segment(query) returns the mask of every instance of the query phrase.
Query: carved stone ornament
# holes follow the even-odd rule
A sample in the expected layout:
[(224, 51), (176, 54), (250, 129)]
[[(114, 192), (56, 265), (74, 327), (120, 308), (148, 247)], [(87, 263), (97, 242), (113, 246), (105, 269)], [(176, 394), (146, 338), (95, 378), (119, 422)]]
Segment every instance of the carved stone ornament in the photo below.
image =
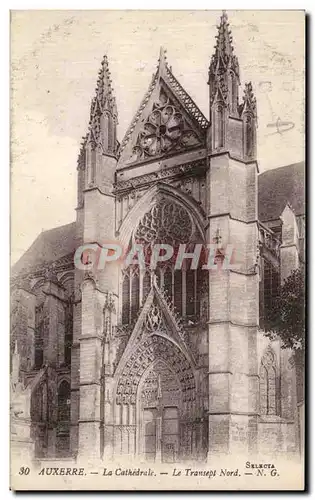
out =
[(175, 150), (187, 147), (193, 147), (199, 144), (200, 142), (195, 132), (191, 129), (181, 113), (162, 89), (159, 98), (159, 99), (154, 105), (152, 111), (138, 136), (137, 143), (133, 150), (132, 161), (160, 155)]
[(161, 198), (144, 216), (140, 222), (134, 236), (135, 241), (143, 243), (163, 243), (167, 244), (182, 243), (188, 243), (191, 238), (193, 229), (192, 222), (188, 213), (183, 207), (171, 201)]
[(161, 360), (176, 374), (180, 384), (184, 402), (195, 400), (195, 378), (190, 364), (180, 349), (171, 342), (157, 335), (152, 335), (140, 344), (134, 351), (124, 369), (119, 379), (116, 396), (116, 403), (134, 404), (139, 384), (142, 377), (147, 368), (152, 364), (154, 360)]
[(150, 332), (156, 331), (165, 330), (165, 328), (162, 313), (160, 309), (157, 305), (153, 303), (147, 315), (146, 320), (146, 327)]
[(275, 358), (274, 354), (271, 350), (267, 350), (263, 357), (262, 356), (261, 364), (267, 368), (268, 368), (275, 365)]

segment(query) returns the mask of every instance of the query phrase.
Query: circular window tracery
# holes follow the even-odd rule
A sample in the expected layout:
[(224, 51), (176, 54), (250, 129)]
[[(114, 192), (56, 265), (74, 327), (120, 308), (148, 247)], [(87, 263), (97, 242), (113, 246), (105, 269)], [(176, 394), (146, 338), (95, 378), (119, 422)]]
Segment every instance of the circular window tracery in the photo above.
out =
[(180, 243), (189, 243), (193, 230), (192, 222), (188, 213), (185, 208), (171, 201), (164, 200), (160, 200), (157, 204), (152, 207), (150, 211), (145, 214), (141, 220), (135, 232), (134, 236), (136, 243), (148, 243), (152, 244), (159, 243), (171, 244)]
[(190, 147), (195, 146), (200, 143), (195, 132), (187, 126), (183, 115), (176, 108), (165, 92), (161, 91), (158, 101), (154, 105), (153, 110), (149, 116), (142, 130), (139, 134), (137, 144), (133, 150), (134, 159), (139, 159), (148, 156), (153, 156), (167, 152), (182, 147)]

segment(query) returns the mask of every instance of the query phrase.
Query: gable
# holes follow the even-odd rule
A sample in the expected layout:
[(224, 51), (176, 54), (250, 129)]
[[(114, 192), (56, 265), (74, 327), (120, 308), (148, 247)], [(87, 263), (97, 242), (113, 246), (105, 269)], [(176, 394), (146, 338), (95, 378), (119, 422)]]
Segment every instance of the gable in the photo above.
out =
[(172, 74), (166, 63), (162, 61), (140, 106), (121, 144), (119, 154), (118, 169), (127, 165), (173, 154), (204, 146), (206, 137), (205, 131), (208, 126), (208, 121)]
[(198, 129), (195, 128), (192, 122), (181, 107), (168, 90), (162, 83), (158, 98), (153, 104), (152, 110), (139, 131), (135, 146), (133, 147), (131, 161), (133, 162), (180, 151), (203, 145), (203, 136)]
[(171, 308), (166, 299), (154, 282), (149, 293), (135, 325), (124, 352), (119, 361), (116, 371), (116, 376), (121, 373), (127, 361), (134, 351), (136, 345), (142, 345), (144, 341), (153, 335), (157, 335), (160, 337), (168, 340), (181, 351), (193, 368), (196, 364), (192, 353), (185, 343), (182, 332), (174, 313)]

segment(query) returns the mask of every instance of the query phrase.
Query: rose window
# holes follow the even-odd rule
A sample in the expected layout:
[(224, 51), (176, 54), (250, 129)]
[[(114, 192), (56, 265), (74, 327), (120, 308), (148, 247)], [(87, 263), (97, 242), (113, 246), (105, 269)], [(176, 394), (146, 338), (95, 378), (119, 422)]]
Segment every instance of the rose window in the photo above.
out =
[(137, 144), (133, 151), (135, 159), (158, 155), (175, 149), (179, 149), (183, 147), (191, 147), (199, 144), (198, 138), (194, 131), (188, 128), (183, 116), (175, 107), (166, 94), (162, 91), (160, 95), (159, 101), (154, 104), (153, 110), (147, 120), (142, 131), (139, 133)]
[(145, 214), (139, 223), (134, 235), (136, 242), (147, 243), (164, 243), (174, 245), (177, 243), (189, 243), (192, 235), (193, 227), (188, 212), (181, 206), (172, 202), (161, 199), (157, 204), (152, 207), (150, 211)]

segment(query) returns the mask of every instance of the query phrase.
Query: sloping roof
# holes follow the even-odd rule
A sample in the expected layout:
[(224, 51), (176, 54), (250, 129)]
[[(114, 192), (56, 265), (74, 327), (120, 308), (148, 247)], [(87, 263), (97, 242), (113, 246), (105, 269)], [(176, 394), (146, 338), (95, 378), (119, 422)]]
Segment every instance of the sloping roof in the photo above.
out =
[(76, 248), (76, 223), (73, 222), (68, 224), (44, 231), (38, 236), (30, 247), (14, 265), (12, 268), (12, 277), (30, 272), (34, 269), (48, 264), (74, 252)]
[(281, 214), (287, 203), (289, 203), (297, 216), (305, 214), (305, 163), (301, 162), (262, 172), (258, 177), (258, 217), (260, 221), (264, 222), (277, 219)]
[(118, 154), (121, 156), (125, 147), (129, 141), (134, 130), (141, 117), (143, 112), (147, 105), (153, 92), (160, 81), (161, 77), (167, 85), (168, 85), (191, 118), (196, 122), (200, 128), (205, 130), (210, 125), (207, 119), (196, 104), (184, 89), (175, 77), (167, 64), (164, 50), (161, 46), (158, 69), (152, 76), (152, 80), (147, 91), (144, 96), (137, 111), (130, 124), (120, 145), (120, 148)]

